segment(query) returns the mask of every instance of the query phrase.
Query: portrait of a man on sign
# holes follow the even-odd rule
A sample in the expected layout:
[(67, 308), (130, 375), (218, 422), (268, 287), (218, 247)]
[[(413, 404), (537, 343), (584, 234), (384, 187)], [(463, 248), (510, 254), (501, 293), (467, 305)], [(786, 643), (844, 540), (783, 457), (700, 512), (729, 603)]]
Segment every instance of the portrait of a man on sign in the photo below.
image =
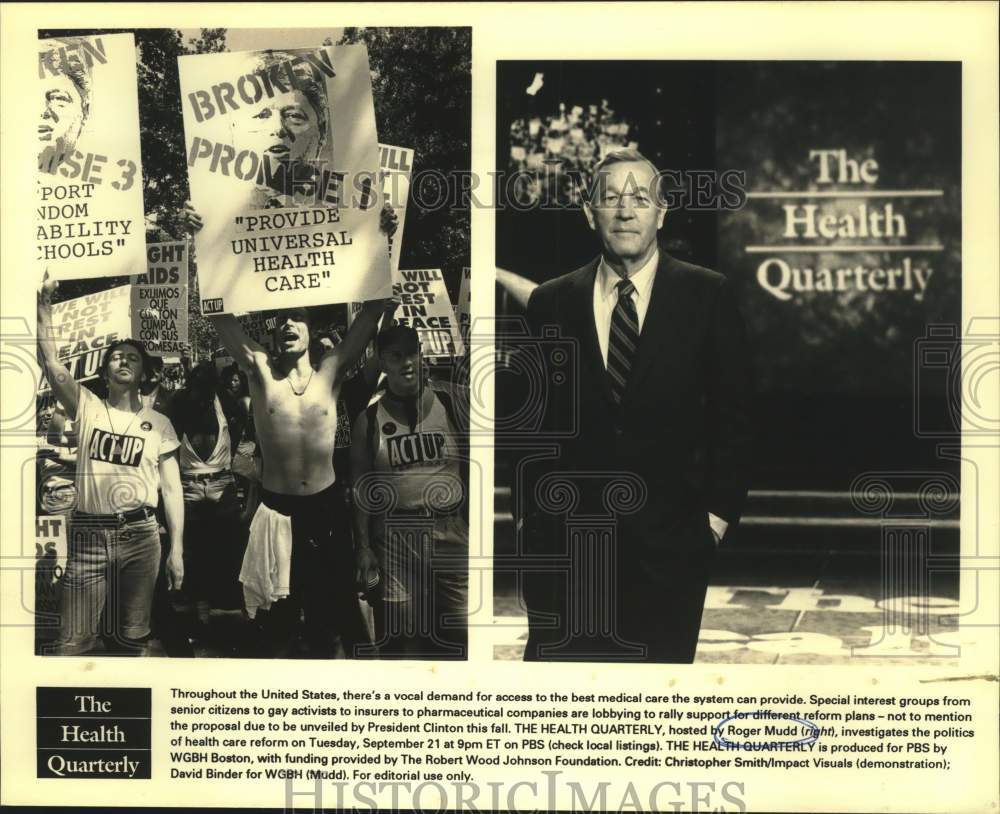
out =
[(178, 59), (192, 205), (205, 222), (195, 239), (199, 262), (199, 287), (203, 314), (232, 313), (259, 310), (262, 297), (269, 297), (268, 307), (296, 307), (378, 299), (390, 291), (388, 241), (393, 226), (384, 222), (379, 177), (379, 154), (367, 48), (362, 44), (186, 55)]
[[(280, 208), (305, 205), (315, 205), (319, 172), (323, 161), (333, 159), (328, 118), (328, 103), (325, 82), (310, 64), (296, 61), (296, 52), (268, 50), (258, 56), (257, 76), (275, 74), (285, 80), (286, 91), (275, 88), (274, 96), (269, 96), (261, 89), (259, 102), (246, 107), (232, 120), (233, 146), (237, 155), (247, 149), (260, 158), (261, 167), (255, 182), (251, 208)], [(251, 100), (257, 94), (251, 90)]]
[(74, 51), (75, 40), (47, 41), (42, 44), (44, 50), (39, 52), (39, 115), (37, 125), (38, 167), (46, 172), (53, 172), (74, 150), (89, 117), (93, 92), (92, 73), (87, 62)]
[(145, 244), (143, 230), (144, 206), (137, 83), (137, 61), (134, 37), (131, 33), (99, 34), (88, 36), (53, 36), (37, 40), (37, 46), (23, 56), (24, 70), (33, 72), (34, 121), (20, 122), (22, 127), (34, 127), (37, 149), (31, 211), (34, 215), (32, 242), (38, 273), (48, 270), (53, 278), (64, 280), (132, 274), (144, 264)]

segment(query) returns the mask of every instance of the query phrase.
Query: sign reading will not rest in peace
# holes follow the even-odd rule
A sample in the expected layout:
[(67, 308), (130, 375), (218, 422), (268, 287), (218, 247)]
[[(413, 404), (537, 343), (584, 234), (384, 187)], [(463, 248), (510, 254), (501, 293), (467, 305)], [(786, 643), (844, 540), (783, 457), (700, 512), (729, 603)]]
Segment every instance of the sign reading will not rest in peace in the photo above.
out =
[(423, 357), (431, 358), (460, 356), (464, 351), (463, 341), (442, 274), (440, 269), (421, 269), (417, 270), (399, 270), (400, 281), (394, 284), (393, 293), (400, 298), (400, 306), (395, 315), (397, 321), (415, 329), (419, 334)]

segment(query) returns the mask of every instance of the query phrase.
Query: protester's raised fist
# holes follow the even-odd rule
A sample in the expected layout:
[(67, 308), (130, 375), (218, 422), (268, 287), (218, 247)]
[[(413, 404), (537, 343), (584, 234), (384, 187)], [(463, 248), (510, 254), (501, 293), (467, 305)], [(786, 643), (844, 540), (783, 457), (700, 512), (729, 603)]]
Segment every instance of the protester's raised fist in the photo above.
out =
[(383, 207), (380, 218), (380, 230), (388, 237), (392, 237), (395, 233), (398, 227), (398, 217), (390, 205), (387, 202)]
[(193, 207), (190, 201), (186, 201), (180, 215), (180, 220), (191, 233), (197, 233), (204, 225), (202, 219)]
[(50, 278), (48, 270), (46, 268), (41, 283), (38, 289), (38, 296), (39, 302), (47, 305), (51, 304), (53, 298), (58, 289), (59, 284), (58, 280)]
[(376, 312), (387, 315), (390, 319), (392, 315), (400, 305), (400, 299), (397, 295), (389, 298), (365, 301), (363, 305), (363, 310), (371, 312)]
[(399, 295), (393, 295), (392, 297), (382, 300), (383, 313), (387, 319), (391, 319), (401, 303), (401, 299)]

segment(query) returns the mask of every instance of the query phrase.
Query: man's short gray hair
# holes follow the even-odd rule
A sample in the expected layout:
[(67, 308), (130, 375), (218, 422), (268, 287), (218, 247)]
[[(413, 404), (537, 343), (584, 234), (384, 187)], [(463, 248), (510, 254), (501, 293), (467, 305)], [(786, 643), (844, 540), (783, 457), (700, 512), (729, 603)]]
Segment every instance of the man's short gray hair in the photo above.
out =
[(608, 166), (613, 164), (629, 162), (646, 163), (653, 169), (654, 173), (658, 175), (659, 171), (656, 166), (652, 162), (636, 149), (630, 148), (624, 148), (609, 152), (597, 162), (593, 169), (593, 174), (596, 175)]
[(594, 165), (592, 172), (592, 181), (589, 199), (593, 200), (594, 195), (600, 187), (599, 175), (611, 165), (619, 163), (644, 163), (651, 168), (654, 178), (652, 193), (659, 204), (665, 203), (661, 187), (662, 183), (662, 174), (655, 164), (635, 148), (624, 148), (609, 152)]

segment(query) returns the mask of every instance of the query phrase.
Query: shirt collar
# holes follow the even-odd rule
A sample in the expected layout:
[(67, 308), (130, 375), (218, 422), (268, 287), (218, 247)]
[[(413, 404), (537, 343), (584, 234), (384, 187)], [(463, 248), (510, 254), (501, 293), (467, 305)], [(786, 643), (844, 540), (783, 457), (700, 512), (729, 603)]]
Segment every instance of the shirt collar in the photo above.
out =
[[(644, 301), (648, 301), (659, 260), (659, 252), (657, 249), (645, 264), (628, 278), (635, 287), (635, 295)], [(608, 299), (615, 293), (616, 287), (621, 278), (610, 266), (602, 256), (599, 265), (597, 277), (602, 299)]]

